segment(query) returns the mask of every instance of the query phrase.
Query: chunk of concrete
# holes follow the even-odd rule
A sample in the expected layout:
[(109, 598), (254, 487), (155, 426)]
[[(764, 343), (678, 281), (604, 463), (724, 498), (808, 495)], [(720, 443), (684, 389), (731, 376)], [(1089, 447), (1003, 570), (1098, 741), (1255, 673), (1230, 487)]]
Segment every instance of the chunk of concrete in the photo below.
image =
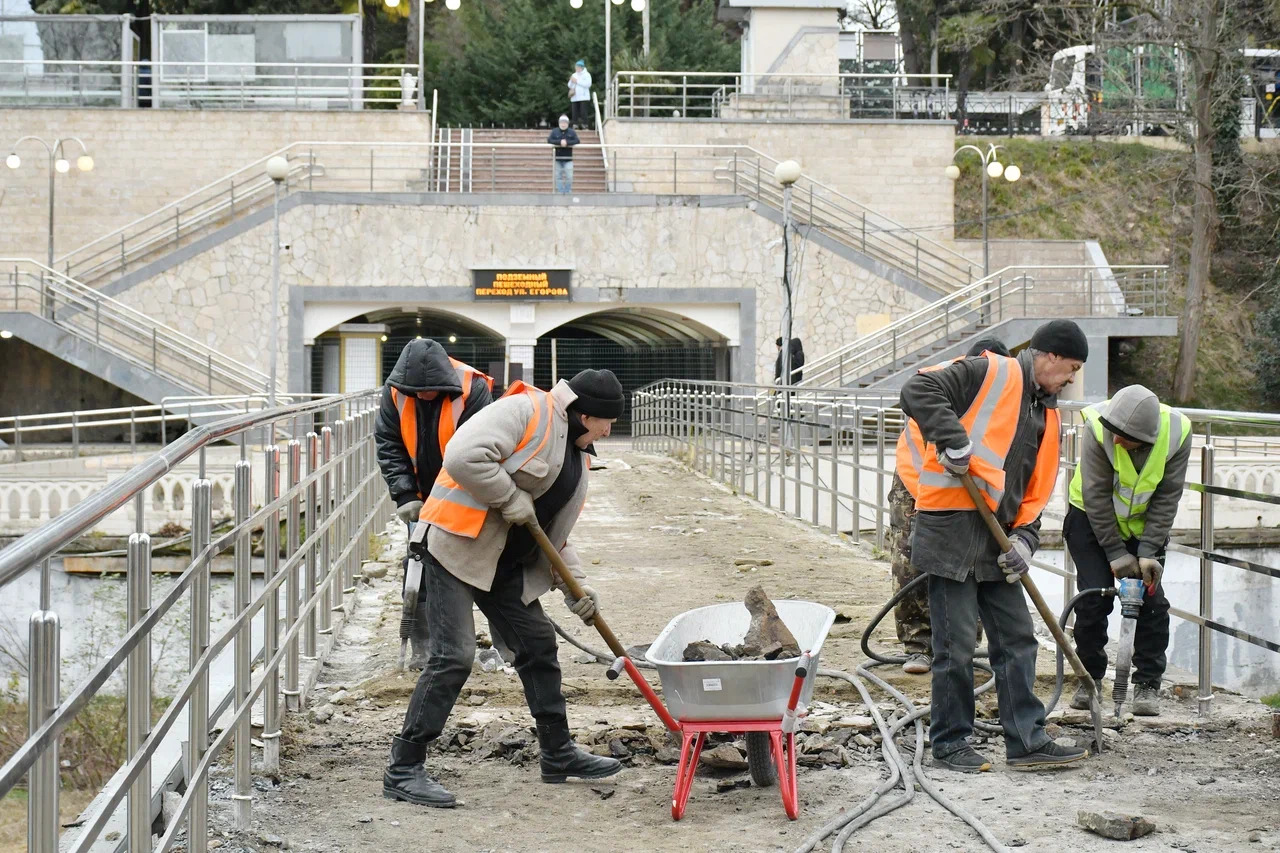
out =
[(727, 743), (705, 751), (701, 755), (700, 762), (713, 769), (732, 770), (744, 770), (748, 768), (747, 759), (735, 745)]
[(1092, 812), (1081, 810), (1078, 814), (1078, 825), (1105, 838), (1120, 840), (1133, 840), (1144, 836), (1154, 831), (1156, 827), (1155, 823), (1141, 816), (1120, 814), (1113, 812)]
[(770, 598), (761, 586), (756, 586), (747, 592), (743, 601), (751, 615), (751, 623), (743, 641), (744, 648), (758, 648), (761, 655), (769, 659), (798, 657), (800, 653), (799, 645), (779, 615)]
[(683, 653), (683, 660), (687, 662), (712, 661), (716, 662), (733, 660), (733, 658), (719, 647), (707, 640), (699, 640), (688, 644)]

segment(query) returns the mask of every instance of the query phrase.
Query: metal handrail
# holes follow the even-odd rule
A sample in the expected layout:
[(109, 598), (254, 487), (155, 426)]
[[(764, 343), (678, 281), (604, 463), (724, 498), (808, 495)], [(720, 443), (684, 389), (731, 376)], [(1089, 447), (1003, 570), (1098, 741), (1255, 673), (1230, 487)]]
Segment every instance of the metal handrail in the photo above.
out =
[[(235, 737), (234, 778), (237, 828), (247, 829), (251, 821), (250, 708), (263, 695), (265, 708), (263, 764), (272, 772), (279, 770), (280, 680), (290, 710), (299, 710), (300, 656), (316, 657), (318, 636), (328, 631), (331, 606), (353, 591), (371, 534), (392, 517), (376, 463), (372, 433), (378, 389), (236, 416), (196, 428), (54, 520), (0, 552), (0, 589), (28, 571), (41, 570), (41, 607), (33, 617), (29, 687), (34, 718), (27, 739), (0, 769), (0, 797), (29, 773), (29, 814), (34, 853), (51, 853), (58, 848), (57, 787), (57, 737), (127, 660), (126, 716), (130, 721), (126, 764), (109, 785), (67, 849), (85, 852), (100, 836), (127, 795), (130, 850), (150, 849), (152, 760), (161, 742), (171, 736), (180, 713), (188, 715), (186, 791), (159, 849), (168, 850), (181, 823), (193, 851), (204, 850), (207, 833), (207, 773), (220, 748)], [(100, 519), (134, 501), (141, 531), (146, 494), (162, 476), (198, 454), (201, 468), (191, 490), (192, 553), (190, 563), (159, 604), (150, 605), (150, 537), (140, 532), (130, 537), (128, 556), (129, 617), (126, 634), (65, 701), (58, 701), (58, 621), (50, 598), (49, 561), (62, 547), (91, 529)], [(149, 649), (152, 631), (188, 592), (191, 596), (190, 672), (158, 721), (151, 725)], [(228, 438), (240, 441), (241, 461), (235, 466), (234, 527), (213, 539), (211, 485), (204, 477), (206, 448)], [(316, 417), (326, 426), (307, 435), (305, 457), (297, 440), (287, 443), (287, 467), (274, 440), (262, 450), (266, 484), (264, 505), (253, 511), (248, 438), (256, 429), (273, 436), (280, 424), (319, 426)], [(234, 681), (230, 722), (209, 749), (209, 667), (223, 649), (234, 644)], [(236, 600), (231, 623), (210, 639), (209, 575), (214, 555), (234, 548)], [(256, 598), (250, 596), (250, 534), (260, 527), (264, 535), (265, 584)], [(251, 621), (262, 612), (264, 675), (255, 687), (251, 677)], [(282, 516), (288, 516), (283, 559), (279, 531)], [(282, 586), (287, 594), (283, 625), (278, 610)]]
[[(976, 329), (978, 322), (993, 323), (1019, 316), (1044, 316), (1045, 312), (1068, 312), (1075, 316), (1128, 316), (1133, 309), (1160, 317), (1167, 308), (1165, 265), (1012, 265), (995, 272), (965, 288), (910, 313), (872, 333), (863, 336), (804, 365), (804, 379), (799, 385), (844, 384), (846, 377), (857, 378), (870, 374), (873, 366), (892, 365), (936, 341), (968, 329)], [(1155, 299), (1140, 306), (1124, 299), (1113, 300), (1118, 295), (1107, 288), (1132, 275), (1151, 276), (1156, 290), (1147, 295)], [(1068, 289), (1048, 292), (1055, 300), (1045, 305), (1029, 297), (1038, 285), (1031, 272), (1060, 271), (1073, 273)], [(1099, 310), (1098, 303), (1112, 298), (1111, 310)], [(1062, 280), (1052, 280), (1051, 284), (1063, 285)]]
[(29, 310), (65, 330), (195, 391), (212, 389), (191, 387), (193, 377), (203, 375), (210, 387), (217, 379), (235, 393), (250, 394), (266, 388), (268, 383), (266, 375), (70, 277), (30, 259), (0, 257), (0, 289), (7, 278), (13, 300), (0, 295), (0, 305), (10, 303), (14, 310)]
[[(691, 467), (747, 496), (826, 531), (862, 541), (865, 522), (870, 522), (876, 547), (884, 550), (888, 525), (887, 497), (894, 473), (895, 444), (906, 419), (901, 409), (854, 389), (790, 389), (735, 383), (662, 380), (633, 391), (633, 446), (637, 451), (674, 454)], [(1215, 553), (1214, 498), (1229, 498), (1280, 507), (1280, 495), (1215, 485), (1215, 425), (1280, 430), (1280, 414), (1181, 409), (1201, 432), (1199, 483), (1189, 479), (1184, 489), (1196, 496), (1200, 506), (1200, 541), (1198, 547), (1171, 542), (1167, 548), (1200, 560), (1199, 605), (1195, 612), (1173, 607), (1170, 612), (1199, 626), (1199, 713), (1210, 714), (1212, 699), (1212, 635), (1217, 632), (1280, 654), (1280, 637), (1260, 637), (1213, 619), (1214, 568), (1218, 565), (1280, 579), (1280, 568)], [(1070, 479), (1079, 457), (1078, 413), (1085, 403), (1059, 401), (1068, 415), (1063, 419), (1059, 484)], [(1073, 597), (1075, 576), (1066, 550), (1062, 569), (1036, 559), (1031, 565), (1063, 577), (1063, 602)], [(1060, 488), (1061, 513), (1066, 514), (1069, 489)], [(853, 522), (845, 531), (842, 514)]]
[(608, 147), (605, 128), (601, 113), (598, 97), (593, 88), (591, 95), (593, 105), (595, 122), (599, 140), (599, 147), (607, 177), (609, 166)]

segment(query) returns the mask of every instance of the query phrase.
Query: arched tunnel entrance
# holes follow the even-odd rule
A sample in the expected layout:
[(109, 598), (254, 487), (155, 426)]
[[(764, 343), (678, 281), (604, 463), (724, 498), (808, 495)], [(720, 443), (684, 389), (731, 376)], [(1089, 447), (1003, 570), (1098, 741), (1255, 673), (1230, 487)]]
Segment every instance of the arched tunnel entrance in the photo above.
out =
[(617, 375), (628, 397), (626, 409), (615, 427), (615, 432), (629, 435), (631, 428), (630, 392), (651, 382), (666, 378), (712, 380), (729, 377), (727, 340), (705, 325), (671, 313), (653, 309), (620, 308), (589, 314), (567, 322), (539, 337), (534, 352), (534, 381), (538, 387), (549, 388), (560, 378), (568, 379), (585, 368), (609, 369)]

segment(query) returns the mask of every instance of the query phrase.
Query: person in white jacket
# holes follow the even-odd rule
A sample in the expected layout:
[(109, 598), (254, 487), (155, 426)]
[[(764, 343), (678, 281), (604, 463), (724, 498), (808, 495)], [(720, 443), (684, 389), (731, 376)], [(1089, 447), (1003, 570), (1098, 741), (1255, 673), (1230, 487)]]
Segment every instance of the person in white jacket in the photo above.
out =
[(591, 107), (591, 96), (592, 78), (585, 65), (585, 59), (576, 61), (574, 71), (568, 82), (568, 88), (571, 105), (571, 110), (570, 114), (573, 127), (579, 129), (586, 127)]

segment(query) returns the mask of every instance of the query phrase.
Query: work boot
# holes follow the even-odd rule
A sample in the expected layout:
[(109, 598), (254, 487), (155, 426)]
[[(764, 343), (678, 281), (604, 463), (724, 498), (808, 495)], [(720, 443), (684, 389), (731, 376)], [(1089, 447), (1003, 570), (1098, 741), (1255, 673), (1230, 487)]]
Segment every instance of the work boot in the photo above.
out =
[(1158, 687), (1150, 685), (1136, 685), (1133, 706), (1133, 714), (1137, 716), (1152, 717), (1160, 715)]
[(570, 735), (568, 724), (564, 723), (551, 725), (537, 724), (537, 732), (541, 753), (540, 769), (542, 781), (549, 783), (562, 783), (571, 777), (592, 780), (613, 776), (621, 770), (621, 763), (612, 758), (593, 755), (575, 746)]
[(932, 766), (936, 768), (951, 770), (956, 772), (969, 773), (985, 772), (991, 769), (991, 762), (967, 744), (958, 750), (944, 757), (933, 757)]
[(429, 655), (428, 649), (429, 629), (427, 618), (427, 608), (425, 600), (419, 599), (416, 607), (414, 621), (409, 638), (411, 653), (407, 666), (409, 671), (421, 671), (425, 668)]
[(1056, 767), (1083, 760), (1089, 756), (1088, 750), (1080, 747), (1066, 747), (1051, 741), (1036, 751), (1024, 756), (1006, 758), (1006, 763), (1010, 768), (1021, 769), (1034, 769)]
[(1078, 684), (1070, 703), (1070, 707), (1076, 710), (1087, 711), (1091, 710), (1091, 703), (1092, 693), (1084, 683)]
[(915, 675), (927, 674), (931, 672), (932, 663), (932, 659), (930, 655), (923, 653), (913, 653), (908, 656), (906, 660), (902, 665), (902, 672)]
[(433, 808), (453, 808), (456, 804), (456, 797), (427, 773), (423, 764), (427, 745), (413, 742), (394, 736), (390, 759), (384, 771), (383, 796), (388, 799), (404, 801)]

